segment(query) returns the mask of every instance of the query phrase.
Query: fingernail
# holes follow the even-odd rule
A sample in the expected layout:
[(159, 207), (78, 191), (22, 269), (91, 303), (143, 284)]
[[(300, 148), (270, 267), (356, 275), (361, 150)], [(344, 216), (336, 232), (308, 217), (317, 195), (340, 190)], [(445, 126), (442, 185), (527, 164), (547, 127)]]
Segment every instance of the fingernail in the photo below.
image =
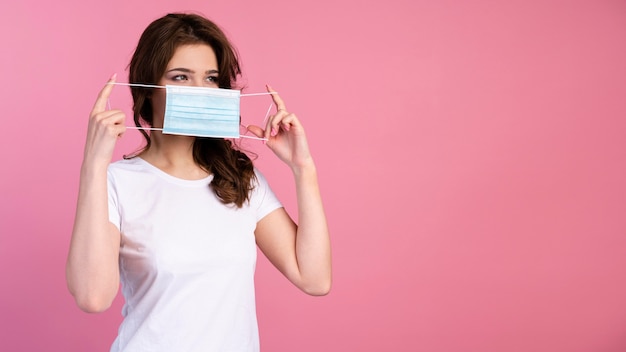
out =
[(117, 75), (117, 73), (114, 73), (109, 80), (112, 81), (116, 79)]

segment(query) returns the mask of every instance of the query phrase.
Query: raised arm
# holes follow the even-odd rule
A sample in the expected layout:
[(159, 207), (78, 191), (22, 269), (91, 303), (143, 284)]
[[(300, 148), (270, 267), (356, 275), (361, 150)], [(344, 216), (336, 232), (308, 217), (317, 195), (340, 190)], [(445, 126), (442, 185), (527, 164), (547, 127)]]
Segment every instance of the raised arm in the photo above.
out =
[(257, 136), (268, 138), (267, 145), (275, 154), (291, 168), (295, 182), (299, 225), (295, 224), (283, 208), (270, 213), (259, 222), (255, 233), (258, 246), (268, 258), (289, 280), (306, 293), (313, 295), (326, 295), (331, 289), (331, 254), (329, 233), (318, 183), (316, 167), (309, 150), (304, 130), (296, 115), (287, 111), (284, 102), (269, 86), (268, 91), (274, 92), (273, 97), (277, 110), (276, 114), (270, 117), (264, 130), (257, 126), (250, 126), (248, 129)]
[[(108, 213), (107, 168), (111, 160), (116, 141), (125, 131), (124, 121), (125, 117), (123, 112), (118, 110), (105, 110), (113, 85), (108, 83), (100, 92), (90, 116), (82, 166), (80, 172), (79, 190), (76, 213), (66, 268), (66, 276), (68, 287), (80, 308), (87, 312), (101, 312), (109, 307), (116, 295), (119, 287), (119, 266), (118, 262), (120, 241), (120, 232), (109, 220)], [(108, 82), (112, 83), (115, 79), (115, 74)]]

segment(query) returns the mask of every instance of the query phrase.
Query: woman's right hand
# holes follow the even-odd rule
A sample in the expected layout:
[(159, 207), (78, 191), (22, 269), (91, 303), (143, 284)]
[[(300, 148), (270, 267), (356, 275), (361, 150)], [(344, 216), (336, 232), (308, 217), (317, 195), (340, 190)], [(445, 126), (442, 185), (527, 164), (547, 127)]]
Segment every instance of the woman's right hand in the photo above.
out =
[(120, 110), (107, 110), (107, 103), (115, 82), (116, 74), (114, 74), (100, 92), (95, 103), (90, 115), (84, 154), (84, 163), (94, 163), (98, 165), (108, 166), (112, 158), (116, 142), (126, 131), (125, 122), (125, 113)]
[(76, 212), (66, 267), (67, 284), (79, 307), (88, 312), (100, 312), (109, 308), (119, 289), (119, 249), (121, 237), (119, 230), (109, 221), (108, 210), (107, 169), (111, 161), (117, 139), (125, 132), (125, 114), (119, 110), (105, 110), (115, 81), (114, 74), (104, 88), (100, 92), (90, 115), (80, 179)]

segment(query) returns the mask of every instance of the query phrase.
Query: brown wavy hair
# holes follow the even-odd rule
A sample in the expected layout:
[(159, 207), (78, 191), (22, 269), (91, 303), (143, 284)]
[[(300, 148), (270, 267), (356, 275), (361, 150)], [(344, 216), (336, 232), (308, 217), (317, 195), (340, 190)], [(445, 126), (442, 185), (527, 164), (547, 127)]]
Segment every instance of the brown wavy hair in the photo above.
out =
[[(158, 84), (177, 48), (182, 45), (197, 44), (208, 44), (216, 54), (218, 64), (218, 87), (232, 89), (241, 73), (237, 52), (224, 33), (215, 23), (201, 16), (194, 14), (172, 13), (153, 21), (145, 30), (141, 36), (129, 66), (129, 83)], [(224, 204), (234, 204), (239, 208), (248, 200), (253, 187), (252, 182), (255, 177), (253, 163), (249, 157), (235, 146), (231, 140), (219, 138), (196, 137), (193, 146), (194, 161), (202, 168), (213, 175), (210, 187)], [(153, 127), (153, 110), (150, 100), (151, 88), (131, 87), (135, 126), (140, 127), (143, 123)], [(150, 134), (140, 129), (147, 143), (140, 151), (148, 149), (151, 144)]]

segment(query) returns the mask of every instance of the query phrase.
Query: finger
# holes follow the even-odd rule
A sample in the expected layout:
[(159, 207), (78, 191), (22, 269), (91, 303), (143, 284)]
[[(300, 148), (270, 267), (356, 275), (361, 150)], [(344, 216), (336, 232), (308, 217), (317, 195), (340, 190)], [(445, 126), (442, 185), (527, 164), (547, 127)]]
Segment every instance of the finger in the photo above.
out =
[(289, 121), (283, 120), (281, 124), (282, 128), (286, 131), (289, 131), (291, 127), (291, 121)]
[(250, 125), (246, 127), (247, 131), (251, 132), (254, 136), (261, 138), (263, 138), (265, 133), (265, 132), (261, 127), (254, 125)]
[(116, 117), (113, 119), (115, 123), (116, 122), (121, 121), (119, 120), (124, 121), (125, 117), (125, 113), (123, 111), (119, 110), (106, 110), (99, 113), (93, 115), (93, 119), (101, 121), (103, 120), (107, 120), (113, 117)]
[(106, 84), (100, 92), (97, 98), (92, 110), (92, 114), (101, 112), (106, 110), (107, 102), (113, 88), (113, 84), (115, 81), (117, 74), (113, 74)]
[(110, 121), (106, 121), (109, 123), (103, 124), (103, 126), (109, 135), (114, 136), (121, 137), (125, 132), (127, 128), (126, 128), (125, 124), (120, 121), (119, 116), (111, 116)]
[(296, 127), (300, 124), (299, 123), (295, 114), (291, 113), (285, 113), (285, 116), (278, 122), (277, 126), (278, 126), (285, 131), (290, 131), (292, 127)]
[(125, 125), (126, 115), (124, 112), (118, 110), (114, 111), (105, 111), (101, 113), (94, 115), (91, 119), (89, 124), (91, 129), (96, 129), (93, 131), (103, 128), (109, 129), (113, 126), (118, 126)]
[(286, 112), (286, 107), (284, 102), (282, 99), (274, 89), (268, 85), (266, 85), (266, 88), (268, 92), (272, 93), (271, 95), (274, 102), (278, 111), (285, 110)]
[(297, 117), (294, 113), (290, 113), (282, 119), (281, 124), (282, 128), (287, 131), (288, 131), (293, 127), (300, 128), (301, 126), (299, 121)]
[(122, 124), (123, 125), (115, 125), (115, 133), (119, 139), (120, 137), (121, 139), (122, 135), (126, 132), (126, 126)]
[(284, 110), (279, 110), (275, 115), (271, 115), (269, 119), (267, 124), (265, 134), (267, 139), (270, 136), (275, 136), (278, 132), (279, 127), (281, 122), (288, 113)]

